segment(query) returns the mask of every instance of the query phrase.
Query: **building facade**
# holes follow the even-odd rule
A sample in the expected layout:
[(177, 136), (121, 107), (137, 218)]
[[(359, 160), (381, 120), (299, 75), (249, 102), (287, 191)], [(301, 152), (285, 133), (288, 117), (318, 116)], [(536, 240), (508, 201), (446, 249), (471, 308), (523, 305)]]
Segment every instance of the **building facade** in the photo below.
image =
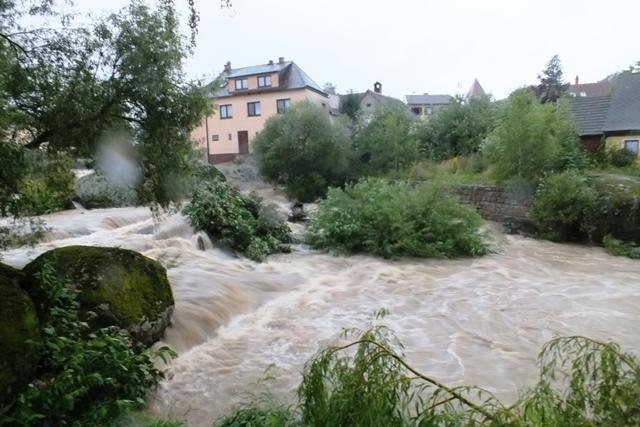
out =
[(409, 109), (417, 116), (421, 118), (427, 119), (435, 114), (437, 110), (451, 103), (451, 96), (447, 95), (431, 95), (426, 93), (421, 95), (407, 95), (405, 96)]
[(611, 86), (610, 95), (600, 96), (577, 96), (571, 99), (571, 108), (576, 120), (578, 131), (582, 144), (587, 150), (594, 151), (600, 148), (604, 144), (606, 150), (616, 150), (623, 149), (635, 155), (636, 162), (640, 162), (640, 73), (626, 73), (617, 77)]
[(220, 163), (234, 160), (237, 156), (251, 152), (251, 142), (262, 129), (268, 118), (284, 112), (297, 102), (308, 100), (328, 111), (328, 96), (305, 72), (292, 61), (286, 61), (281, 57), (277, 62), (271, 61), (262, 65), (233, 69), (229, 61), (219, 79), (222, 85), (210, 95), (214, 113), (202, 119), (202, 123), (192, 133), (191, 137), (198, 145), (210, 163)]

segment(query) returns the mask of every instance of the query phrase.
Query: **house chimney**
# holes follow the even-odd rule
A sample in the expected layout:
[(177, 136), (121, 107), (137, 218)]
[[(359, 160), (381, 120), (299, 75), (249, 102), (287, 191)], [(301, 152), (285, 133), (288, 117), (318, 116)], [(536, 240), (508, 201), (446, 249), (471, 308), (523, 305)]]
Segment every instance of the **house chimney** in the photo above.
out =
[(579, 83), (579, 77), (580, 76), (576, 75), (575, 80), (575, 85), (578, 85)]
[(273, 60), (269, 60), (268, 63), (269, 65), (273, 65), (274, 63), (274, 61)]
[(285, 58), (283, 57), (279, 57), (278, 59), (278, 63), (281, 64), (283, 64), (285, 62)]
[(225, 72), (230, 72), (231, 70), (231, 62), (229, 61), (225, 64), (224, 69)]
[(381, 94), (382, 90), (382, 84), (379, 82), (375, 82), (374, 85), (374, 92), (377, 93)]

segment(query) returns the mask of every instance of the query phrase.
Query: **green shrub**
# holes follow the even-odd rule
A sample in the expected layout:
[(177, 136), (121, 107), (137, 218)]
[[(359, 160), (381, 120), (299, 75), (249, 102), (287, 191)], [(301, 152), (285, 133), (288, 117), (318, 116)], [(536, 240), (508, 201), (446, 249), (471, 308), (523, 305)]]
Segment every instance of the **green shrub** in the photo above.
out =
[(542, 104), (525, 88), (510, 94), (497, 126), (489, 136), (483, 150), (492, 165), (492, 170), (498, 180), (505, 181), (513, 178), (524, 179), (535, 182), (547, 173), (583, 167), (585, 163), (584, 156), (580, 149), (574, 121), (565, 105), (561, 103), (557, 106), (551, 103)]
[(607, 184), (598, 179), (594, 179), (594, 185), (598, 194), (596, 202), (588, 218), (588, 227), (590, 230), (592, 240), (596, 243), (600, 244), (606, 235), (610, 235), (614, 238), (638, 244), (640, 244), (640, 195), (634, 193), (629, 187)]
[(71, 164), (69, 160), (63, 156), (29, 152), (27, 164), (27, 171), (18, 188), (18, 210), (21, 215), (39, 215), (70, 208), (74, 190), (74, 176), (70, 169)]
[(587, 220), (596, 203), (596, 195), (585, 177), (574, 172), (565, 172), (544, 177), (537, 190), (532, 214), (534, 219), (542, 231), (561, 240), (579, 240), (584, 239), (588, 236)]
[(327, 198), (319, 203), (317, 212), (312, 218), (306, 236), (307, 243), (318, 248), (326, 248), (348, 253), (365, 253), (387, 257), (400, 256), (435, 257), (450, 257), (462, 255), (483, 255), (488, 249), (484, 239), (478, 230), (482, 220), (476, 212), (457, 203), (442, 190), (432, 186), (421, 187), (413, 190), (406, 184), (392, 184), (379, 179), (366, 179), (343, 189), (330, 189)]
[(418, 158), (417, 141), (412, 132), (412, 125), (415, 120), (404, 107), (385, 107), (377, 110), (363, 129), (358, 132), (354, 140), (354, 169), (359, 176), (379, 176), (391, 170), (397, 170), (407, 167), (416, 162)]
[(267, 181), (284, 186), (287, 195), (302, 202), (310, 202), (324, 195), (328, 187), (342, 185), (348, 172), (348, 164), (351, 154), (351, 146), (347, 132), (343, 127), (331, 121), (327, 113), (319, 107), (308, 102), (300, 102), (283, 114), (276, 115), (268, 119), (263, 130), (259, 133), (254, 142), (254, 150), (260, 172)]
[(451, 157), (468, 155), (477, 152), (487, 135), (495, 128), (498, 110), (496, 104), (487, 96), (474, 97), (469, 100), (459, 97), (453, 98), (452, 103), (437, 110), (434, 116), (418, 128), (417, 134), (419, 141), (420, 150), (426, 158), (437, 160), (443, 160)]
[(271, 206), (264, 206), (260, 198), (256, 195), (245, 196), (224, 181), (215, 180), (196, 189), (193, 194), (192, 199), (183, 210), (190, 222), (196, 229), (205, 231), (209, 236), (224, 247), (241, 252), (253, 260), (261, 261), (269, 254), (286, 250), (284, 244), (290, 242), (290, 231), (288, 227)]
[(603, 240), (603, 245), (608, 253), (615, 256), (625, 256), (634, 259), (640, 259), (640, 246), (629, 243), (615, 238), (610, 235), (606, 235)]
[(156, 355), (164, 357), (173, 353), (165, 347), (156, 352), (141, 346), (132, 346), (128, 332), (114, 328), (104, 328), (91, 333), (87, 324), (78, 319), (77, 291), (64, 280), (54, 274), (53, 267), (44, 267), (40, 276), (44, 291), (52, 302), (46, 326), (42, 328), (41, 364), (38, 377), (10, 404), (0, 409), (0, 425), (23, 426), (87, 426), (110, 425), (126, 411), (141, 407), (148, 390), (156, 385), (162, 377), (162, 372), (153, 366)]
[(623, 148), (619, 149), (613, 150), (609, 153), (609, 162), (612, 166), (619, 167), (624, 167), (631, 166), (635, 162), (636, 156), (635, 154)]
[(506, 405), (490, 392), (477, 386), (448, 386), (414, 368), (404, 360), (401, 345), (389, 330), (381, 326), (372, 326), (349, 344), (324, 348), (307, 362), (299, 389), (297, 406), (282, 412), (284, 407), (275, 405), (248, 414), (246, 408), (253, 408), (248, 403), (237, 412), (226, 417), (220, 426), (231, 427), (252, 426), (321, 426), (325, 427), (364, 426), (404, 427), (409, 426), (529, 427), (610, 426), (637, 426), (640, 422), (640, 412), (636, 409), (640, 396), (640, 364), (635, 356), (623, 352), (616, 344), (600, 342), (578, 336), (554, 339), (544, 345), (539, 357), (541, 369), (537, 385), (523, 392), (514, 404)]

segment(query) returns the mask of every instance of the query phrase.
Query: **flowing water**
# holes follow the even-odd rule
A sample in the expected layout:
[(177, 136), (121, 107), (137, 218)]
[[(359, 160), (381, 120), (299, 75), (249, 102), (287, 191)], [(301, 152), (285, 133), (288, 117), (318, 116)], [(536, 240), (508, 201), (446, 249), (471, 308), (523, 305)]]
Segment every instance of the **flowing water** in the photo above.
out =
[(88, 211), (74, 210), (45, 216), (52, 230), (45, 242), (33, 248), (23, 248), (3, 253), (3, 261), (21, 267), (40, 253), (53, 247), (77, 244), (116, 246), (136, 250), (166, 265), (177, 303), (173, 323), (164, 340), (180, 353), (171, 365), (169, 375), (150, 403), (150, 411), (187, 419), (192, 426), (208, 425), (244, 398), (243, 392), (256, 390), (255, 384), (272, 364), (276, 381), (270, 386), (276, 396), (291, 399), (305, 361), (322, 346), (334, 341), (344, 327), (364, 327), (375, 310), (386, 307), (391, 313), (384, 321), (406, 346), (406, 357), (413, 366), (446, 383), (483, 385), (507, 401), (516, 398), (518, 390), (536, 381), (536, 355), (544, 342), (556, 335), (582, 334), (600, 339), (614, 339), (627, 350), (640, 353), (640, 262), (607, 255), (602, 249), (551, 243), (503, 234), (490, 225), (496, 253), (477, 259), (392, 261), (363, 256), (338, 257), (297, 247), (292, 254), (274, 255), (261, 265), (217, 250), (203, 233), (195, 233), (179, 213), (154, 224), (148, 208), (124, 208)]

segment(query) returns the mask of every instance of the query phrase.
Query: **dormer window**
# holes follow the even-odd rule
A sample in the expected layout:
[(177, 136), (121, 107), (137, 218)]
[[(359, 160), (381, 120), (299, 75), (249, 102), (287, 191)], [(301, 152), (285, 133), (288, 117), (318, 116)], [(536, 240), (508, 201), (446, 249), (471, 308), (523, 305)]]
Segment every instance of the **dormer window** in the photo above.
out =
[(272, 85), (271, 79), (271, 75), (265, 75), (263, 76), (258, 76), (258, 87), (271, 87)]
[(235, 82), (235, 86), (236, 90), (244, 90), (248, 89), (248, 79), (246, 78), (242, 78), (244, 79), (236, 79)]

